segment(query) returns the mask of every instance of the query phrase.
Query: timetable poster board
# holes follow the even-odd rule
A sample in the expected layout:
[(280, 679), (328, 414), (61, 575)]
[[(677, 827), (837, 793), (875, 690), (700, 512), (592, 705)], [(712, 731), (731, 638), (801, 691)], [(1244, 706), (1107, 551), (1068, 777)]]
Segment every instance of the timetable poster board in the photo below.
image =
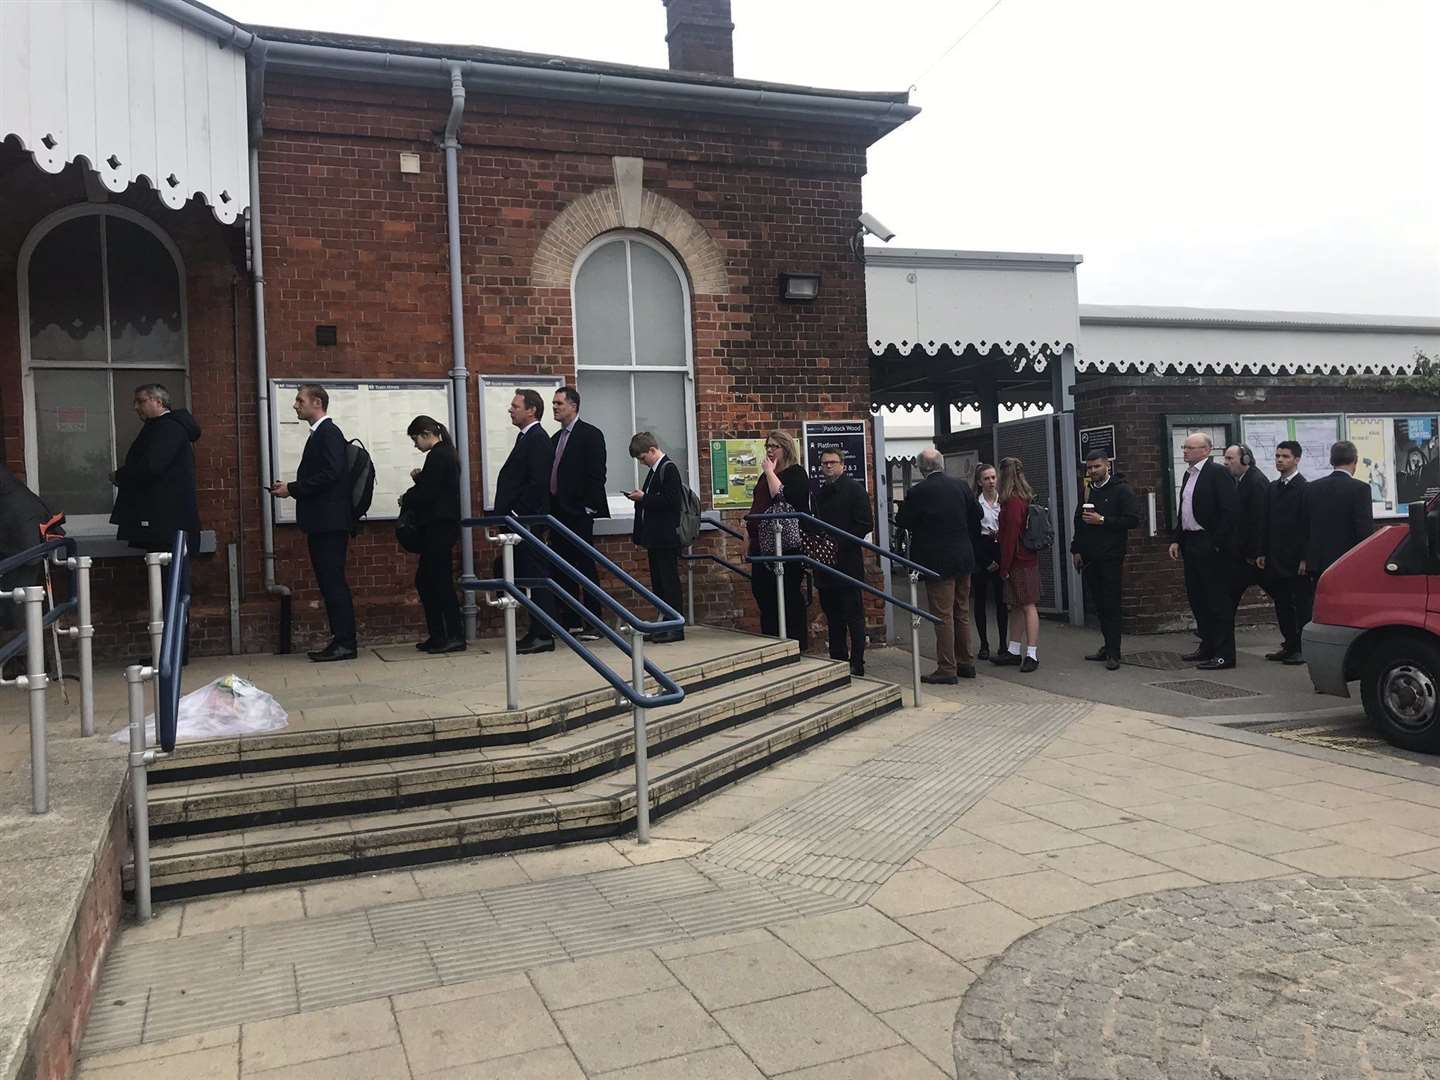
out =
[(712, 507), (716, 509), (737, 508), (749, 508), (762, 471), (761, 463), (765, 455), (765, 439), (713, 439), (709, 440), (710, 450), (711, 490)]
[(506, 375), (482, 375), (478, 377), (480, 392), (480, 443), (482, 459), (482, 499), (485, 510), (493, 509), (499, 473), (514, 446), (520, 433), (510, 420), (509, 408), (517, 390), (532, 389), (539, 393), (545, 404), (545, 414), (540, 423), (547, 436), (552, 436), (560, 428), (550, 413), (555, 390), (564, 385), (562, 378), (511, 374)]
[(842, 455), (846, 474), (868, 489), (866, 467), (866, 426), (864, 420), (848, 421), (804, 422), (802, 426), (806, 468), (813, 489), (818, 489), (821, 482), (820, 454), (828, 450), (838, 450)]
[(1409, 503), (1428, 499), (1440, 491), (1440, 448), (1437, 443), (1437, 415), (1346, 416), (1346, 435), (1359, 451), (1355, 476), (1371, 486), (1372, 513), (1377, 517), (1404, 517)]
[(1341, 419), (1339, 415), (1314, 415), (1310, 416), (1245, 416), (1241, 418), (1241, 441), (1251, 448), (1255, 458), (1255, 465), (1269, 480), (1277, 479), (1279, 475), (1274, 463), (1275, 449), (1282, 440), (1299, 442), (1302, 452), (1298, 471), (1309, 481), (1318, 479), (1330, 473), (1329, 455), (1331, 446), (1340, 439)]
[[(271, 380), (271, 432), (274, 479), (293, 480), (309, 433), (309, 425), (295, 417), (292, 405), (299, 387), (310, 382), (324, 387), (330, 399), (327, 414), (348, 440), (359, 439), (370, 453), (376, 472), (373, 500), (365, 520), (393, 520), (399, 515), (398, 498), (412, 485), (411, 470), (423, 466), (425, 454), (415, 449), (406, 431), (414, 417), (428, 415), (454, 430), (449, 380), (348, 381), (317, 379)], [(296, 504), (293, 499), (275, 499), (273, 520), (284, 525), (295, 522)]]
[(1179, 417), (1167, 416), (1165, 421), (1168, 434), (1170, 495), (1169, 504), (1169, 521), (1172, 525), (1178, 521), (1180, 495), (1184, 473), (1187, 467), (1184, 461), (1182, 447), (1187, 437), (1192, 433), (1204, 433), (1211, 439), (1212, 447), (1211, 459), (1218, 461), (1222, 460), (1224, 450), (1231, 440), (1232, 422), (1228, 417)]

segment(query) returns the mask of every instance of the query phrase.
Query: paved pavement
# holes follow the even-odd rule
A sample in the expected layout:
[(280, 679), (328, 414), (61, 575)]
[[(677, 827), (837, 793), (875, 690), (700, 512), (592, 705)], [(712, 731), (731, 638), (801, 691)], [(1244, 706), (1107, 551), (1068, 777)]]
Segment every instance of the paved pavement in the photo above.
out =
[[(1083, 1001), (1124, 965), (1145, 965), (1095, 925), (1076, 935), (1072, 918), (1140, 920), (1201, 972), (1229, 970), (1231, 932), (1254, 948), (1253, 985), (1281, 1017), (1283, 993), (1267, 974), (1283, 960), (1285, 919), (1247, 921), (1207, 890), (1239, 883), (1250, 912), (1274, 889), (1298, 899), (1358, 957), (1376, 943), (1434, 942), (1433, 912), (1409, 886), (1440, 870), (1440, 783), (1433, 765), (1356, 759), (1215, 728), (1184, 730), (1165, 715), (1060, 697), (1018, 679), (985, 678), (933, 695), (925, 707), (889, 715), (660, 821), (647, 848), (628, 839), (168, 905), (149, 926), (127, 930), (108, 965), (84, 1049), (82, 1075), (93, 1078), (512, 1077), (956, 1077), (955, 1022), (968, 990), (998, 1015), (1046, 1015), (1055, 991), (990, 973), (1041, 970), (1078, 938), (1110, 950), (1070, 992)], [(1394, 961), (1347, 967), (1343, 1004), (1380, 992), (1429, 1000), (1435, 964)], [(1116, 1029), (1124, 1043), (1090, 1045), (1112, 1055), (1119, 1075), (1165, 1076), (1131, 1047), (1156, 1045), (1156, 1024), (1138, 1000)], [(1386, 879), (1387, 911), (1410, 902), (1413, 919), (1381, 925), (1358, 918), (1359, 901), (1345, 900), (1337, 923), (1321, 894), (1375, 897), (1374, 885), (1349, 879)], [(1232, 1068), (1224, 1041), (1199, 1043), (1221, 1075), (1316, 1075)], [(870, 659), (873, 673), (904, 682), (907, 656), (891, 651)], [(1333, 991), (1337, 979), (1320, 968), (1296, 969), (1297, 986)], [(1020, 1076), (1087, 1076), (1027, 1058)], [(966, 1051), (958, 1076), (987, 1076), (988, 1058)], [(1366, 1051), (1377, 1075), (1397, 1075), (1390, 1066), (1377, 1037)], [(1223, 1015), (1191, 1025), (1209, 1033), (1225, 1031)], [(1423, 1076), (1423, 1048), (1399, 1075)], [(1341, 1046), (1338, 1022), (1321, 1043)]]

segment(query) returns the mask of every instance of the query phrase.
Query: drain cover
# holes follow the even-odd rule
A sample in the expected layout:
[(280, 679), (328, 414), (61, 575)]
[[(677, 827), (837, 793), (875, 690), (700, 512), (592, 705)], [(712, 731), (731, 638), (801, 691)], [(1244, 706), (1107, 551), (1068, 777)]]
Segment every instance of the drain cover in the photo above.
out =
[(1158, 688), (1206, 700), (1222, 700), (1262, 696), (1260, 692), (1245, 689), (1204, 679), (1192, 679), (1148, 684)]
[(1164, 651), (1142, 651), (1123, 655), (1122, 662), (1128, 665), (1163, 671), (1173, 671), (1184, 670), (1192, 666), (1190, 662), (1185, 661), (1180, 653)]

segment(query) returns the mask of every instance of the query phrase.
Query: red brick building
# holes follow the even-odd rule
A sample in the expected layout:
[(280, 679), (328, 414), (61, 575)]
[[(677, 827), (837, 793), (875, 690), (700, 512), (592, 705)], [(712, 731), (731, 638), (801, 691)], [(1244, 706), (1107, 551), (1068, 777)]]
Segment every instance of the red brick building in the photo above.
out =
[[(666, 0), (671, 70), (652, 70), (526, 54), (241, 26), (186, 0), (129, 0), (56, 22), (55, 5), (19, 0), (0, 14), (0, 58), (30, 48), (32, 79), (0, 107), (0, 421), (2, 457), (71, 520), (97, 556), (98, 649), (133, 654), (143, 637), (142, 574), (134, 556), (106, 540), (110, 471), (139, 426), (126, 407), (134, 384), (160, 380), (187, 403), (205, 431), (196, 448), (206, 553), (195, 568), (194, 648), (209, 652), (273, 649), (284, 589), (292, 592), (296, 645), (324, 637), (324, 618), (298, 531), (276, 522), (262, 487), (284, 462), (269, 433), (289, 403), (277, 382), (431, 380), (448, 390), (453, 424), (469, 446), (471, 507), (483, 506), (488, 461), (479, 375), (496, 385), (579, 380), (583, 414), (606, 430), (612, 478), (631, 475), (623, 438), (650, 427), (685, 465), (703, 498), (709, 437), (753, 437), (809, 419), (863, 419), (869, 411), (863, 268), (857, 236), (867, 147), (915, 113), (903, 94), (860, 94), (761, 84), (732, 77), (729, 0)], [(364, 640), (407, 639), (421, 626), (406, 557), (383, 519), (366, 525), (351, 548), (349, 570)], [(714, 567), (698, 575), (701, 617), (744, 621), (752, 610), (745, 583)], [(58, 61), (112, 80), (110, 96), (44, 78), (43, 69)], [(819, 275), (818, 298), (785, 303), (778, 288), (784, 272)], [(628, 535), (605, 537), (605, 550), (635, 566)], [(493, 551), (477, 534), (473, 564), (488, 569)], [(594, 314), (577, 334), (577, 310)]]

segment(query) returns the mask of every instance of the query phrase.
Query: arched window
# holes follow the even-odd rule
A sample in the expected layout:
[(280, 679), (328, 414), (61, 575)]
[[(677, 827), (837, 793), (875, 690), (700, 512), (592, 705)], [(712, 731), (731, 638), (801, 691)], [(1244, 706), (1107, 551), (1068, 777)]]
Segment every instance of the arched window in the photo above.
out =
[[(669, 250), (642, 233), (610, 232), (594, 240), (578, 257), (571, 283), (577, 361), (577, 386), (582, 398), (582, 416), (602, 430), (606, 439), (609, 478), (606, 486), (612, 491), (637, 487), (644, 470), (628, 456), (629, 439), (636, 431), (651, 430), (665, 452), (680, 464), (692, 487), (695, 483), (695, 437), (689, 287), (681, 265)], [(612, 513), (629, 514), (631, 503), (612, 496)]]
[(178, 405), (188, 401), (188, 352), (183, 264), (172, 241), (144, 216), (119, 206), (85, 205), (60, 210), (35, 227), (21, 248), (18, 274), (22, 364), (24, 379), (27, 477), (51, 506), (82, 527), (105, 526), (114, 499), (109, 477), (141, 427), (131, 405), (134, 387), (147, 383), (163, 383)]

